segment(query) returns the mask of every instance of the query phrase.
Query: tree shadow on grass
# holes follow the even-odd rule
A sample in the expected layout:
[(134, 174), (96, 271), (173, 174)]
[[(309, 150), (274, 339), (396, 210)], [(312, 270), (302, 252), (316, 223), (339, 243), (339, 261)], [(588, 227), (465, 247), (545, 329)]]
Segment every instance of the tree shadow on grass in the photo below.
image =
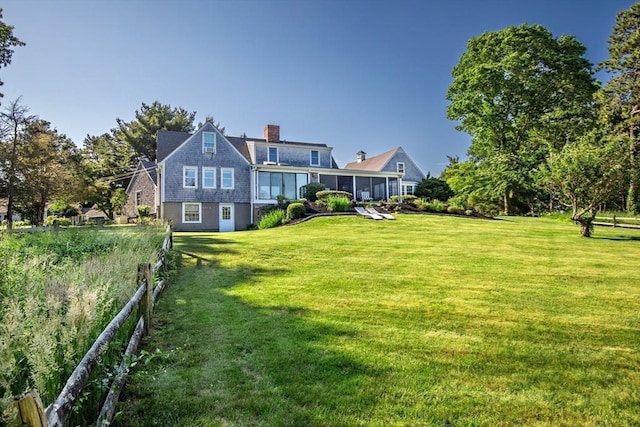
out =
[(606, 236), (608, 237), (600, 236), (593, 236), (592, 234), (591, 238), (600, 240), (621, 241), (640, 241), (640, 236), (622, 236), (624, 235), (616, 236)]
[[(152, 354), (159, 347), (163, 356), (152, 359), (141, 373), (136, 373), (126, 388), (119, 409), (121, 415), (117, 424), (133, 427), (151, 425), (173, 426), (198, 425), (224, 425), (315, 426), (364, 424), (374, 410), (379, 397), (379, 391), (372, 384), (384, 383), (385, 370), (362, 361), (340, 347), (340, 343), (360, 338), (358, 332), (348, 326), (331, 324), (308, 308), (275, 302), (254, 302), (261, 294), (244, 295), (241, 285), (260, 286), (260, 277), (284, 275), (289, 271), (285, 268), (261, 268), (248, 263), (232, 268), (221, 268), (214, 256), (226, 249), (213, 246), (209, 239), (189, 238), (182, 253), (201, 261), (199, 265), (185, 267), (160, 299), (154, 318), (154, 332), (143, 347)], [(264, 289), (277, 300), (278, 289)]]

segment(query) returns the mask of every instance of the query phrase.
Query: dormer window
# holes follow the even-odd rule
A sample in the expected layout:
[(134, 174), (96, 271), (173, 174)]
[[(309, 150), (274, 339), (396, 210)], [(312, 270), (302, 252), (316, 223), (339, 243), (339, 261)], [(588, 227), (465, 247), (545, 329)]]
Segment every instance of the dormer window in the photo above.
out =
[(269, 162), (278, 163), (278, 148), (276, 147), (268, 147), (268, 160)]
[(208, 153), (212, 154), (215, 153), (216, 149), (216, 134), (213, 132), (203, 132), (202, 137), (203, 154), (204, 153)]
[(310, 161), (310, 165), (313, 166), (319, 166), (320, 164), (319, 155), (319, 151), (317, 150), (311, 150)]
[(397, 162), (397, 172), (400, 173), (404, 174), (405, 172), (405, 166), (404, 162)]

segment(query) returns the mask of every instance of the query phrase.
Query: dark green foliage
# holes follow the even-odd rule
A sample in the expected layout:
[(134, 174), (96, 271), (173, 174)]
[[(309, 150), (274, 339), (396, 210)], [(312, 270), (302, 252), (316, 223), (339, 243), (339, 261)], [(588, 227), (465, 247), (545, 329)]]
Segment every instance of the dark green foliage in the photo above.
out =
[[(1, 20), (3, 17), (2, 8), (0, 8), (0, 68), (10, 65), (14, 51), (11, 47), (18, 47), (23, 46), (26, 44), (13, 35), (14, 27), (5, 23)], [(0, 81), (0, 86), (2, 86), (4, 82)], [(0, 97), (2, 97), (3, 93), (0, 93)]]
[(304, 216), (306, 212), (306, 208), (305, 208), (304, 204), (295, 202), (288, 205), (286, 218), (289, 220), (300, 218)]
[(321, 183), (310, 183), (301, 187), (301, 192), (300, 196), (308, 200), (308, 201), (315, 202), (317, 199), (317, 193), (321, 191), (325, 190), (326, 186)]
[(62, 202), (54, 202), (49, 208), (49, 212), (53, 215), (60, 217), (66, 217), (68, 218), (79, 215), (79, 210), (75, 207), (66, 202)]
[(445, 201), (454, 196), (454, 192), (450, 187), (445, 180), (432, 177), (427, 177), (417, 184), (415, 192), (415, 196), (435, 200)]

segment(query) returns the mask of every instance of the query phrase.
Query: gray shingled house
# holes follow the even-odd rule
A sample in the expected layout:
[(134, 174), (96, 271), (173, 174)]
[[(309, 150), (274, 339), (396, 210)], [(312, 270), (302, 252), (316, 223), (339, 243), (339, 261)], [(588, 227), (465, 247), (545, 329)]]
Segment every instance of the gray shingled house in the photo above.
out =
[(150, 214), (155, 217), (157, 214), (157, 170), (155, 162), (141, 160), (138, 164), (133, 176), (127, 187), (126, 192), (129, 196), (127, 202), (123, 208), (123, 214), (130, 218), (137, 217), (137, 207), (141, 205), (145, 205), (150, 207)]
[[(419, 169), (402, 149), (395, 149), (395, 154), (378, 170), (354, 167), (339, 169), (332, 155), (332, 147), (322, 144), (281, 140), (279, 125), (266, 125), (263, 138), (234, 137), (222, 135), (212, 123), (206, 123), (192, 134), (172, 131), (159, 131), (157, 135), (157, 184), (154, 201), (159, 218), (171, 221), (176, 228), (182, 230), (214, 230), (225, 231), (244, 230), (258, 219), (260, 207), (277, 202), (277, 196), (282, 195), (289, 199), (299, 199), (301, 187), (312, 182), (322, 182), (327, 188), (348, 191), (361, 200), (383, 200), (404, 190), (412, 192), (412, 186), (403, 185), (403, 176), (410, 171), (412, 180), (417, 178)], [(390, 169), (388, 165), (403, 161), (406, 166), (404, 170)], [(147, 166), (138, 165), (138, 175), (148, 170)]]

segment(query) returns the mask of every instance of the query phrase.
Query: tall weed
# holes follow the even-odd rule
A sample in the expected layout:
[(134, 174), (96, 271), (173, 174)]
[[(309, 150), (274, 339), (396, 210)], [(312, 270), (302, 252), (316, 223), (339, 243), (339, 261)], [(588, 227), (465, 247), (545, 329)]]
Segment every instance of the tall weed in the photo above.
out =
[[(155, 263), (157, 251), (162, 241), (162, 231), (154, 228), (141, 229), (137, 228), (124, 230), (90, 229), (61, 230), (54, 233), (10, 234), (0, 239), (0, 341), (0, 420), (6, 405), (13, 397), (35, 387), (46, 406), (56, 398), (72, 371), (107, 324), (136, 291), (137, 263)], [(88, 393), (98, 397), (86, 398), (77, 406), (70, 422), (75, 425), (91, 421), (92, 412), (101, 396), (89, 387)], [(106, 370), (116, 362), (115, 355), (128, 337), (128, 330), (119, 334), (120, 341), (112, 346), (102, 364)], [(92, 385), (103, 388), (99, 376), (105, 372), (98, 372), (92, 376)]]

